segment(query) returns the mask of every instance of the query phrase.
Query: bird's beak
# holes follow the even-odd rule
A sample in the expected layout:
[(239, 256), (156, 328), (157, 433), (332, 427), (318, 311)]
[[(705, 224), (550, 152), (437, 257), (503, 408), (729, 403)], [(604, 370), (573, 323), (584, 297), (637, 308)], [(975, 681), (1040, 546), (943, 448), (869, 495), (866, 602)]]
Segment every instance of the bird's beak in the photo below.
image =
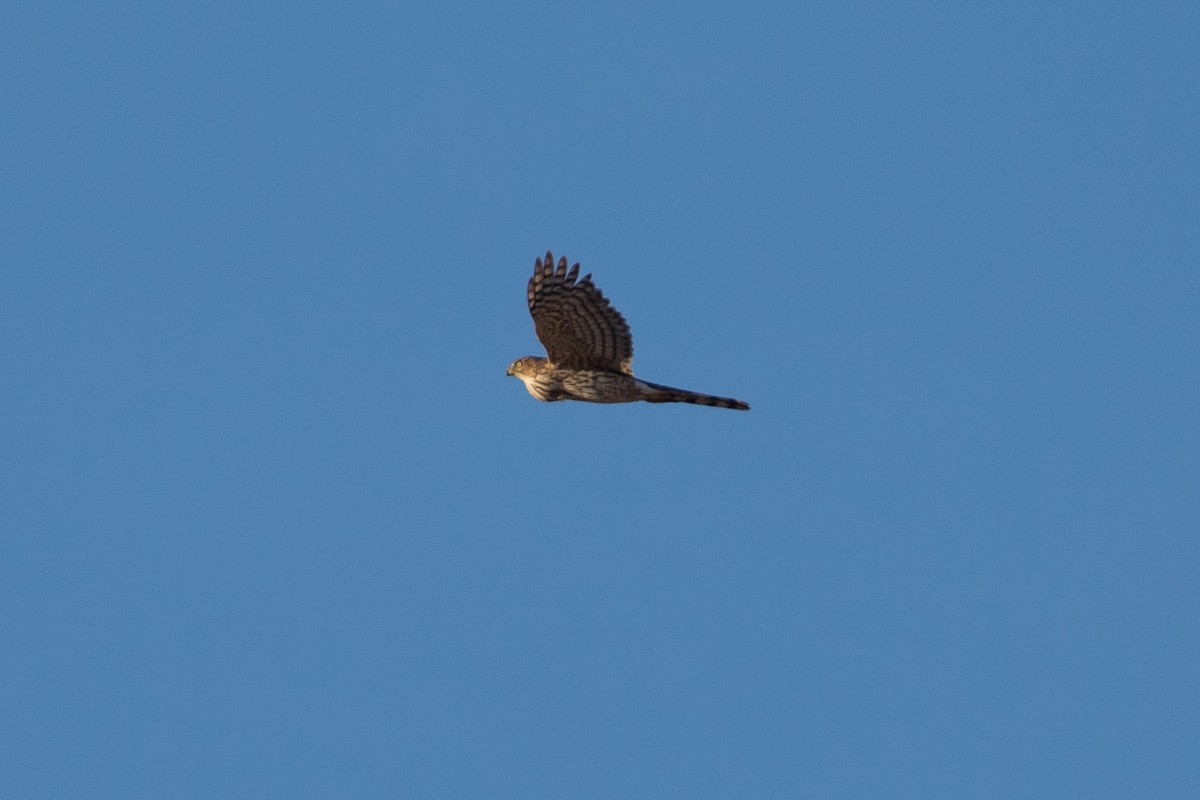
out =
[(511, 365), (510, 366), (506, 368), (506, 375), (510, 377), (513, 373)]

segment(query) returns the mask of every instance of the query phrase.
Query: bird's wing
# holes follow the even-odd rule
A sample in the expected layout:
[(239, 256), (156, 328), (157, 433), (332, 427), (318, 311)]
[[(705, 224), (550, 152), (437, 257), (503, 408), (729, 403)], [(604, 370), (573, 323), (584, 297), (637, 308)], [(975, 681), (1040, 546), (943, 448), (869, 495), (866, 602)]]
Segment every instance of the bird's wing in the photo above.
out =
[(632, 374), (633, 345), (630, 329), (624, 318), (594, 284), (590, 273), (578, 280), (579, 263), (567, 270), (567, 259), (561, 257), (555, 269), (552, 253), (548, 251), (544, 260), (538, 259), (527, 289), (528, 302), (537, 337), (545, 347), (550, 361), (560, 367), (575, 369), (599, 369)]

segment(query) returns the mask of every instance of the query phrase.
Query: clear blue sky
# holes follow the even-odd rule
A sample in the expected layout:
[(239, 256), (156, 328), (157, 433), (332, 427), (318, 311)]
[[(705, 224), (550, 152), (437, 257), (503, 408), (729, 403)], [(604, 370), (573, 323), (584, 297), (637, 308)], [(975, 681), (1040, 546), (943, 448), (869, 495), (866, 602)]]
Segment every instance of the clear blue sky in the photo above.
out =
[[(1195, 4), (555, 4), (157, 5), (8, 3), (0, 33), (0, 794), (4, 797), (1194, 798), (1200, 795), (1200, 434), (1200, 12)], [(503, 370), (514, 357), (539, 352), (523, 296), (535, 256), (549, 248), (580, 261), (632, 323), (642, 378), (749, 400), (749, 414), (691, 406), (540, 404)]]

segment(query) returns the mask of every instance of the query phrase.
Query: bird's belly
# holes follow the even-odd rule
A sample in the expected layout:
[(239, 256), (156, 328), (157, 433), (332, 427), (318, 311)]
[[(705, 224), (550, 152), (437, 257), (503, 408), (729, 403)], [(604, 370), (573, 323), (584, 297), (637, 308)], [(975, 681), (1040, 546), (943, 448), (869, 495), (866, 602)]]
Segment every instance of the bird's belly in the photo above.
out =
[(601, 403), (610, 403), (629, 402), (641, 398), (635, 381), (632, 377), (616, 373), (588, 370), (561, 371), (558, 377), (568, 397), (583, 401)]

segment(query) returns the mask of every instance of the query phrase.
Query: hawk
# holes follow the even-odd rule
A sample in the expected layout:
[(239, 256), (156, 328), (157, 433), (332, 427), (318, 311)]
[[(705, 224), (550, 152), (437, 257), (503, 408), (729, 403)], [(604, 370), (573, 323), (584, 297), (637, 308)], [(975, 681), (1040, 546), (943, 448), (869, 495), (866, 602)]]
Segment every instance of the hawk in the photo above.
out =
[(527, 298), (537, 337), (546, 349), (548, 357), (526, 356), (512, 362), (506, 372), (521, 379), (531, 395), (542, 401), (576, 400), (600, 403), (644, 401), (653, 403), (680, 402), (749, 411), (749, 404), (736, 399), (707, 395), (644, 381), (635, 377), (631, 368), (633, 352), (632, 338), (628, 323), (594, 284), (590, 273), (579, 279), (579, 263), (567, 270), (567, 258), (560, 258), (555, 269), (552, 253), (548, 251), (544, 259), (537, 259), (527, 290)]

